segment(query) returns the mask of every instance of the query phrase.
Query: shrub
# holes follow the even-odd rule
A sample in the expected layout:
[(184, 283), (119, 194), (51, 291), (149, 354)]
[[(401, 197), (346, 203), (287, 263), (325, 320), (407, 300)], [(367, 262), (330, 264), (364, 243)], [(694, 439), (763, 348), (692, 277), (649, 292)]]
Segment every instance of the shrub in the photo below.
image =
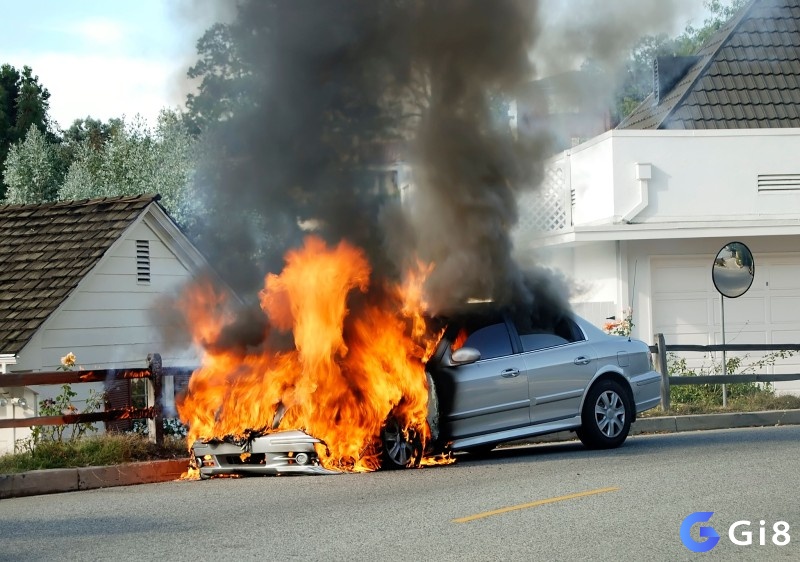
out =
[(150, 443), (146, 437), (134, 434), (109, 433), (104, 435), (84, 437), (66, 441), (42, 441), (34, 448), (21, 453), (0, 455), (0, 474), (22, 472), (30, 470), (92, 466), (100, 466), (156, 459), (183, 458), (187, 457), (187, 446), (184, 439), (172, 437), (165, 439), (165, 443), (161, 446)]
[[(723, 406), (722, 384), (709, 384), (693, 385), (671, 385), (670, 390), (670, 399), (673, 409), (678, 410), (695, 409), (699, 407), (715, 409)], [(771, 383), (748, 382), (727, 384), (728, 405), (742, 403), (752, 407), (746, 409), (751, 409), (777, 402), (781, 402), (775, 394), (774, 387)], [(744, 364), (750, 355), (726, 358), (726, 372), (730, 374), (744, 374), (755, 373), (764, 367), (773, 366), (777, 360), (792, 356), (794, 351), (781, 350), (767, 354), (763, 358)], [(695, 370), (688, 367), (686, 358), (670, 353), (668, 357), (668, 367), (670, 376), (684, 376), (717, 375), (722, 373), (722, 365), (714, 360), (709, 367), (704, 365)], [(791, 396), (782, 401), (791, 404), (797, 402)]]

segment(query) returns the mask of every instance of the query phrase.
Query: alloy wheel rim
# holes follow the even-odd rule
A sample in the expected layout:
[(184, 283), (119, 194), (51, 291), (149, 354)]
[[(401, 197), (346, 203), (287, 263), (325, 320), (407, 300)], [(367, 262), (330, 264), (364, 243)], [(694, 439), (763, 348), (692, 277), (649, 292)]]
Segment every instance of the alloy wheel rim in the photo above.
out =
[(605, 437), (612, 438), (616, 437), (622, 432), (625, 421), (625, 408), (624, 403), (620, 395), (613, 391), (609, 390), (601, 393), (597, 400), (595, 407), (595, 418), (598, 428)]
[(413, 448), (401, 429), (399, 423), (395, 420), (388, 421), (384, 433), (384, 446), (388, 456), (393, 462), (399, 466), (407, 466), (413, 455)]

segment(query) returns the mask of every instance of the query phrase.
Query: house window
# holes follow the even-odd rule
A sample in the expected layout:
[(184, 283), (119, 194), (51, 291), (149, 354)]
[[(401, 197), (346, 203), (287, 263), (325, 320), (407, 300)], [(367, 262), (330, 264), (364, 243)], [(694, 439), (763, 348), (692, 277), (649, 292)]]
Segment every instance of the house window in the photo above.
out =
[(137, 282), (141, 284), (150, 284), (151, 277), (150, 264), (150, 249), (148, 240), (136, 240), (136, 256), (137, 278)]

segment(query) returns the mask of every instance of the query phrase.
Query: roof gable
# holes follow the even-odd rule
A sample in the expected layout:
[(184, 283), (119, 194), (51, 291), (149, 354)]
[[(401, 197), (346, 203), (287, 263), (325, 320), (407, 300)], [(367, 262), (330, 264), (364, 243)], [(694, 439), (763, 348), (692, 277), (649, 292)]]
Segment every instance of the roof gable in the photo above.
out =
[(800, 127), (800, 0), (754, 0), (724, 26), (697, 53), (699, 59), (658, 103), (653, 93), (619, 125), (618, 129), (720, 129)]
[(0, 205), (0, 351), (4, 353), (18, 353), (52, 312), (63, 302), (118, 238), (149, 206), (158, 200), (158, 196), (119, 197), (32, 205)]

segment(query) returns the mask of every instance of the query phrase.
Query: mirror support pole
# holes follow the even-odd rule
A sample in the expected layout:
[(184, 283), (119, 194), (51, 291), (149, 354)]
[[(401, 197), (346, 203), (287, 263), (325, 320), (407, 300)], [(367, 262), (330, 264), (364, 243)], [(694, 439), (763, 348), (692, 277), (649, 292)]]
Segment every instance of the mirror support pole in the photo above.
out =
[[(721, 303), (721, 329), (723, 349), (722, 352), (722, 374), (723, 376), (727, 375), (727, 364), (726, 351), (724, 347), (726, 344), (725, 321), (724, 305), (725, 297), (724, 295), (720, 293)], [(722, 390), (723, 408), (727, 408), (727, 391), (726, 384), (722, 383)]]

